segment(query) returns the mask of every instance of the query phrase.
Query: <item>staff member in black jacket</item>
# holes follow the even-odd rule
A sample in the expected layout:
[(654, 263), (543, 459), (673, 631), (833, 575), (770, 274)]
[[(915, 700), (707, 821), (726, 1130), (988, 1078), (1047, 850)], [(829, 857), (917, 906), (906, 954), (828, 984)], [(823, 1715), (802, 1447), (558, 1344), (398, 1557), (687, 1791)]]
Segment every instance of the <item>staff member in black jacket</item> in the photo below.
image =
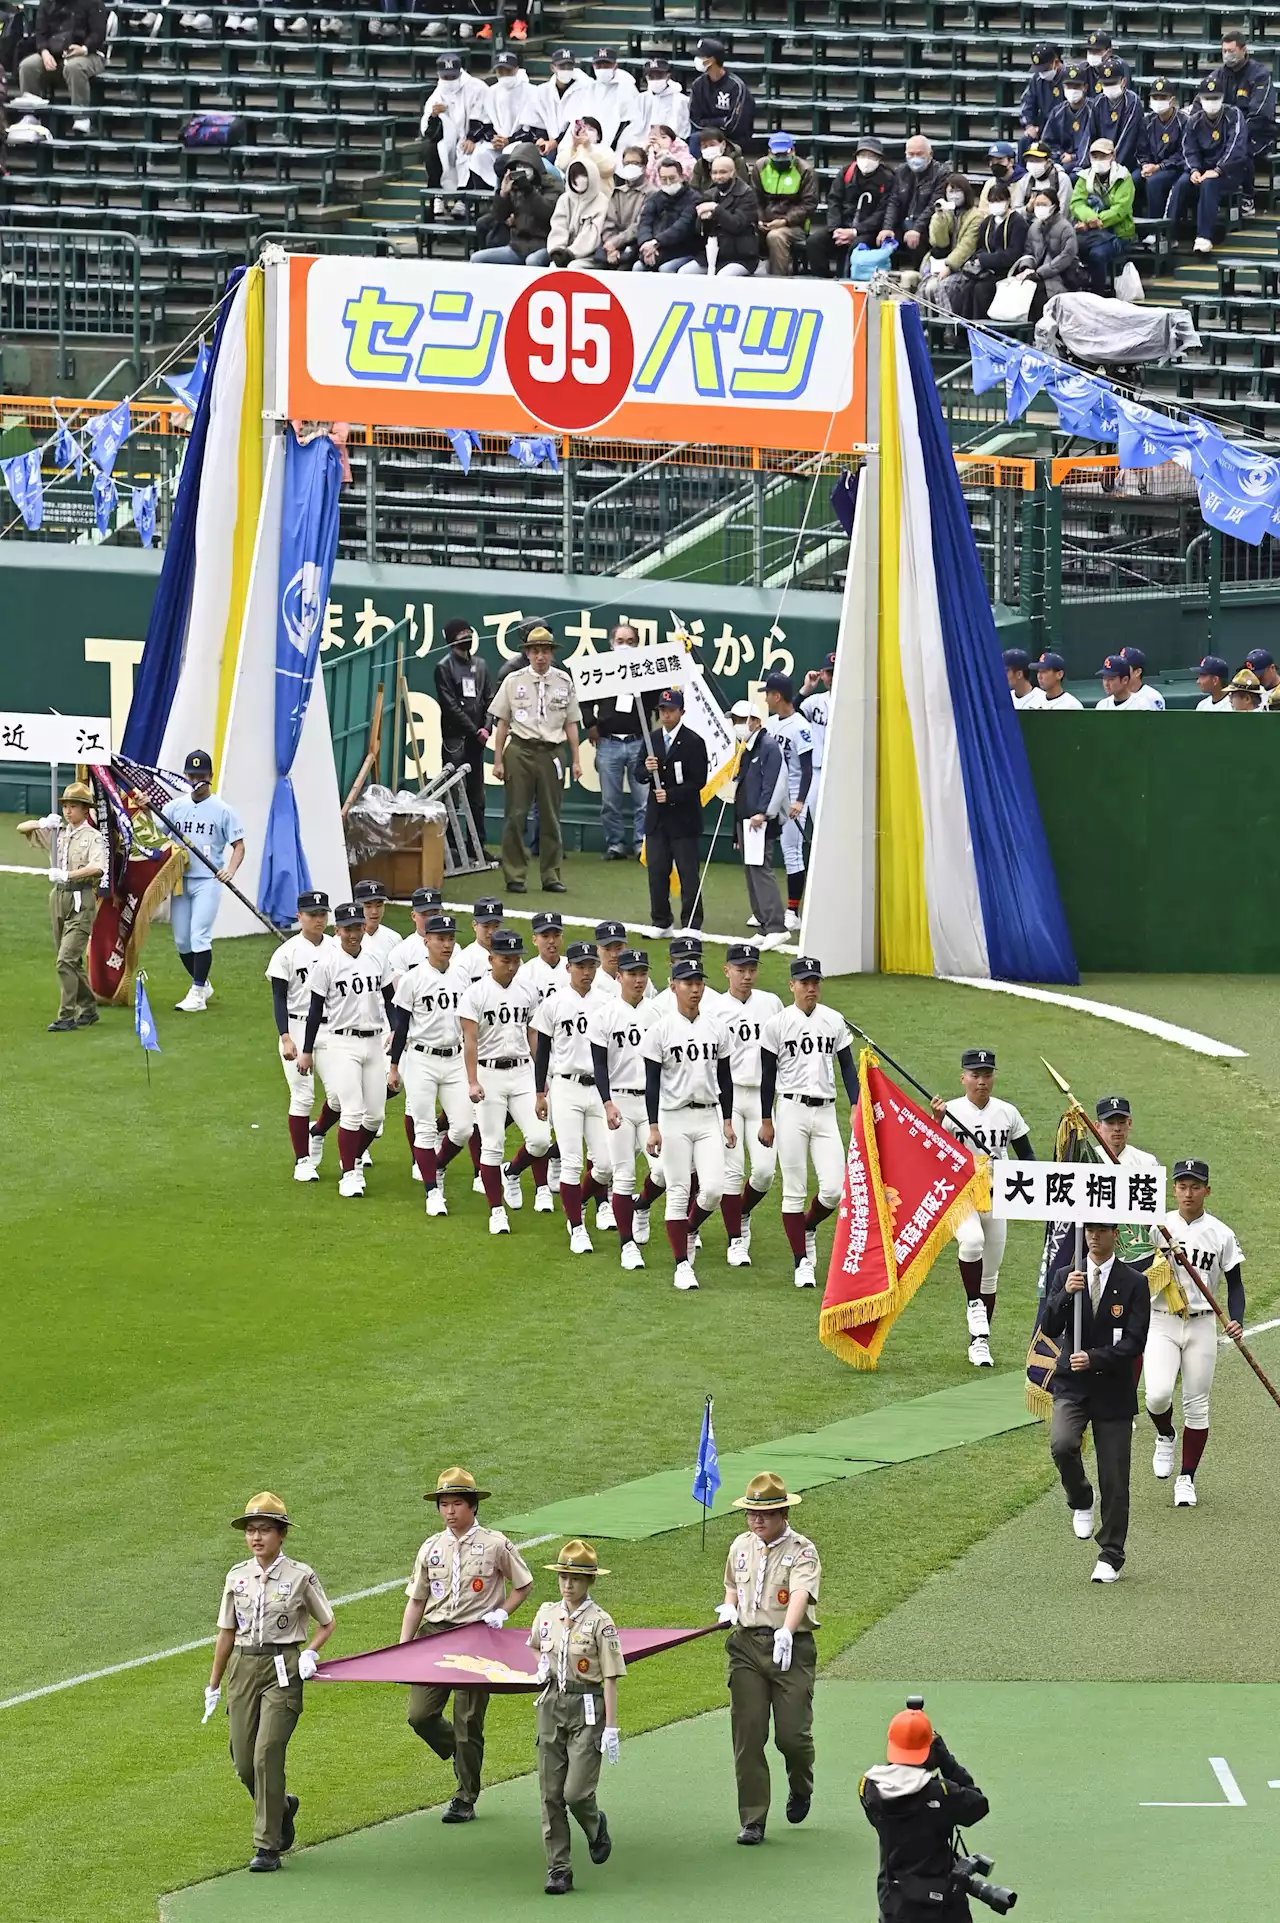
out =
[[(1101, 1500), (1101, 1523), (1096, 1536), (1099, 1554), (1090, 1580), (1103, 1583), (1117, 1580), (1125, 1560), (1133, 1421), (1138, 1411), (1134, 1362), (1145, 1350), (1150, 1320), (1150, 1292), (1146, 1276), (1115, 1257), (1116, 1227), (1091, 1224), (1085, 1228), (1086, 1270), (1061, 1271), (1051, 1279), (1041, 1326), (1045, 1335), (1064, 1338), (1052, 1378), (1051, 1452), (1072, 1512), (1073, 1528), (1082, 1541), (1094, 1535), (1094, 1492), (1081, 1463), (1084, 1427), (1092, 1425)], [(1075, 1305), (1083, 1297), (1080, 1347), (1073, 1347)]]
[(859, 1782), (859, 1796), (868, 1820), (876, 1830), (880, 1848), (878, 1891), (880, 1923), (922, 1923), (927, 1917), (953, 1923), (972, 1917), (966, 1895), (952, 1886), (953, 1831), (981, 1821), (989, 1812), (989, 1802), (967, 1771), (956, 1760), (921, 1709), (906, 1709), (894, 1717), (888, 1727), (887, 1763), (870, 1768)]
[[(600, 787), (602, 825), (605, 842), (604, 860), (638, 859), (642, 834), (641, 804), (636, 789), (634, 764), (642, 733), (638, 694), (624, 693), (616, 697), (583, 703), (583, 723), (595, 754)], [(614, 651), (640, 646), (640, 634), (632, 623), (618, 623), (611, 633), (611, 646)]]
[(435, 667), (434, 680), (440, 716), (443, 756), (457, 768), (466, 768), (465, 790), (479, 840), (485, 842), (484, 750), (490, 734), (488, 718), (494, 690), (485, 662), (474, 652), (475, 636), (470, 623), (460, 618), (445, 623), (444, 636), (450, 651)]
[(658, 728), (652, 736), (653, 752), (637, 765), (637, 777), (651, 784), (645, 819), (645, 852), (650, 888), (651, 921), (661, 934), (671, 929), (670, 872), (673, 862), (679, 876), (682, 926), (701, 927), (703, 918), (699, 889), (699, 855), (701, 824), (701, 791), (708, 777), (708, 758), (703, 738), (684, 724), (684, 695), (680, 689), (668, 689), (658, 697)]
[(764, 728), (763, 720), (746, 701), (738, 701), (730, 711), (736, 738), (743, 744), (736, 779), (734, 807), (734, 846), (745, 853), (744, 828), (765, 828), (765, 853), (763, 864), (743, 864), (751, 911), (759, 928), (761, 950), (778, 946), (786, 939), (784, 909), (773, 866), (782, 820), (789, 803), (785, 763), (779, 743)]

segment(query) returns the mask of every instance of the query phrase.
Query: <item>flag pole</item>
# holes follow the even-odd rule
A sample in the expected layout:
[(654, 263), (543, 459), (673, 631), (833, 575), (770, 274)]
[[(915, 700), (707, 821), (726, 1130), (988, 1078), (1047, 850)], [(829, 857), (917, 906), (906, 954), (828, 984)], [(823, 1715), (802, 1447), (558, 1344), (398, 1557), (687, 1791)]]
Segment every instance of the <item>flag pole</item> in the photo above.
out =
[[(899, 1074), (931, 1105), (934, 1098), (929, 1090), (850, 1019), (846, 1017), (847, 1026), (865, 1042), (879, 1057)], [(955, 1116), (948, 1115), (947, 1120), (962, 1136), (967, 1137), (981, 1153), (986, 1153), (985, 1147), (969, 1129)]]
[[(704, 1479), (703, 1484), (700, 1553), (705, 1553), (705, 1542), (708, 1505), (706, 1499), (706, 1483)], [(704, 1428), (709, 1436), (711, 1432), (712, 1422), (713, 1397), (709, 1394), (705, 1396), (704, 1409)]]

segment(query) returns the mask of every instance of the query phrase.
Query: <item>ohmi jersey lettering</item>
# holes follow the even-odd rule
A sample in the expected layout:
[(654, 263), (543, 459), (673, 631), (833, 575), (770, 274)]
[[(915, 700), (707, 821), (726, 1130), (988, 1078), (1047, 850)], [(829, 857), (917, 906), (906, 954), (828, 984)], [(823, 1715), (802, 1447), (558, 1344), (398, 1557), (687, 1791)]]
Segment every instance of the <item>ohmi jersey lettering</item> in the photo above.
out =
[(596, 995), (593, 988), (585, 997), (570, 986), (557, 989), (545, 998), (538, 1009), (532, 1024), (536, 1032), (549, 1036), (551, 1043), (550, 1070), (552, 1074), (592, 1074), (589, 1031), (591, 1022), (605, 1004), (605, 998)]
[(471, 985), (464, 995), (458, 1011), (461, 1018), (475, 1021), (477, 1028), (477, 1063), (515, 1057), (529, 1059), (530, 1053), (527, 1031), (532, 1024), (537, 1005), (534, 993), (514, 980), (504, 988), (491, 975)]
[(849, 1028), (838, 1011), (819, 1003), (809, 1015), (794, 1006), (782, 1009), (764, 1025), (760, 1045), (778, 1058), (776, 1088), (779, 1095), (801, 1094), (820, 1099), (835, 1099), (835, 1056), (853, 1042)]
[(383, 968), (380, 958), (367, 952), (363, 940), (360, 951), (353, 958), (335, 941), (315, 965), (309, 980), (310, 992), (325, 997), (325, 1023), (330, 1030), (353, 1028), (382, 1032), (385, 1020), (385, 1005), (381, 989)]
[(283, 943), (272, 956), (265, 972), (267, 979), (283, 981), (286, 985), (287, 1010), (291, 1020), (305, 1020), (309, 1011), (311, 990), (310, 983), (311, 974), (320, 957), (336, 945), (332, 937), (325, 935), (317, 946), (298, 933)]
[(993, 1159), (1007, 1159), (1011, 1143), (1030, 1133), (1019, 1111), (1011, 1104), (992, 1097), (984, 1108), (978, 1108), (966, 1095), (947, 1102), (946, 1115), (962, 1124), (962, 1129), (952, 1128), (948, 1130), (963, 1140), (971, 1140)]

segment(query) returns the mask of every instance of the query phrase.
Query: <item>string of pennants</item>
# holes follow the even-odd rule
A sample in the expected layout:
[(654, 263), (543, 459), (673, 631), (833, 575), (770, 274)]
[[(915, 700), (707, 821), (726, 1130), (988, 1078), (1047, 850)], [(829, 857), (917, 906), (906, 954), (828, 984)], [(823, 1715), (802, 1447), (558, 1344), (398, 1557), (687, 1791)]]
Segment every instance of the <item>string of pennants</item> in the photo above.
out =
[(1194, 415), (1179, 420), (1127, 398), (1104, 378), (1070, 366), (1033, 348), (969, 327), (974, 392), (980, 394), (1004, 384), (1009, 421), (1020, 419), (1036, 396), (1044, 395), (1056, 408), (1063, 431), (1103, 443), (1115, 443), (1120, 469), (1151, 468), (1173, 461), (1185, 468), (1196, 482), (1202, 515), (1208, 526), (1258, 547), (1267, 534), (1280, 539), (1280, 460), (1266, 458), (1227, 440), (1215, 427)]

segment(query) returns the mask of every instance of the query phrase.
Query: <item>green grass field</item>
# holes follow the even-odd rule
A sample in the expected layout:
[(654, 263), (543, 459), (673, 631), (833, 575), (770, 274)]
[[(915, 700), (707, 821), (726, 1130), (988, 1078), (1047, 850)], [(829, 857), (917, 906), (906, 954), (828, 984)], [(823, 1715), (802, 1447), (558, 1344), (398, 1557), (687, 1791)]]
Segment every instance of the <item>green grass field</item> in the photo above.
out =
[[(892, 1333), (878, 1374), (849, 1372), (816, 1342), (816, 1301), (794, 1291), (775, 1209), (760, 1209), (752, 1270), (729, 1271), (713, 1225), (694, 1298), (676, 1297), (657, 1219), (647, 1272), (623, 1275), (610, 1237), (591, 1260), (569, 1260), (562, 1220), (520, 1214), (507, 1241), (490, 1243), (465, 1162), (450, 1171), (448, 1220), (425, 1222), (394, 1104), (362, 1205), (339, 1203), (331, 1161), (320, 1186), (294, 1186), (261, 940), (220, 948), (210, 1012), (194, 1021), (170, 1012), (186, 981), (162, 927), (145, 956), (162, 1051), (148, 1084), (128, 1011), (110, 1011), (92, 1032), (47, 1036), (55, 1005), (43, 883), (3, 876), (4, 1159), (11, 1258), (0, 1379), (5, 1567), (0, 1699), (211, 1635), (223, 1572), (240, 1550), (228, 1521), (253, 1489), (277, 1488), (298, 1520), (290, 1543), (339, 1597), (405, 1576), (433, 1517), (421, 1496), (445, 1463), (465, 1462), (494, 1490), (490, 1519), (692, 1460), (703, 1395), (713, 1392), (722, 1453), (966, 1380), (965, 1331), (950, 1255)], [(200, 1728), (204, 1649), (0, 1710), (0, 1913), (24, 1923), (151, 1923), (161, 1895), (243, 1864), (249, 1840), (248, 1803), (227, 1765), (222, 1724)], [(1211, 1061), (1086, 1016), (926, 981), (870, 977), (831, 984), (829, 995), (932, 1086), (953, 1087), (960, 1046), (982, 1040), (1000, 1049), (1002, 1089), (1020, 1105), (1044, 1153), (1059, 1112), (1039, 1054), (1066, 1068), (1083, 1098), (1119, 1087), (1133, 1100), (1139, 1141), (1165, 1158), (1206, 1153), (1214, 1169), (1214, 1208), (1235, 1225), (1249, 1256), (1250, 1320), (1267, 1314), (1280, 1203), (1268, 1178), (1280, 1090), (1275, 1052)], [(822, 1658), (855, 1661), (860, 1640), (972, 1568), (983, 1628), (968, 1675), (1024, 1675), (1025, 1640), (1014, 1623), (1048, 1623), (1063, 1601), (1058, 1500), (1041, 1432), (1029, 1429), (813, 1491), (802, 1514), (824, 1555)], [(314, 1695), (291, 1752), (291, 1783), (305, 1798), (307, 1844), (441, 1801), (446, 1772), (405, 1727), (399, 1693), (357, 1687)], [(1271, 1578), (1257, 1547), (1259, 1506), (1207, 1500), (1249, 1440), (1244, 1418), (1205, 1459), (1205, 1504), (1191, 1519), (1147, 1505), (1134, 1525), (1165, 1542), (1186, 1521), (1240, 1569), (1226, 1595), (1234, 1673), (1272, 1674), (1244, 1627), (1268, 1611)], [(713, 1518), (703, 1556), (694, 1529), (609, 1549), (611, 1606), (622, 1622), (700, 1622), (717, 1598), (729, 1517)], [(1089, 1641), (1053, 1646), (1049, 1676), (1140, 1675), (1153, 1638), (1179, 1620), (1176, 1595), (1138, 1577), (1104, 1596), (1071, 1591), (1071, 1609), (1112, 1608), (1114, 1666), (1099, 1673)], [(1268, 984), (1147, 980), (1088, 987), (1251, 1048)], [(629, 1734), (724, 1705), (721, 1657), (711, 1638), (638, 1668), (626, 1687)], [(1001, 1368), (1019, 1367), (1031, 1319), (1038, 1237), (1012, 1234), (994, 1346)], [(635, 914), (644, 899), (641, 870), (571, 860), (565, 912)], [(397, 1589), (340, 1609), (333, 1655), (393, 1640), (402, 1604)], [(531, 1767), (527, 1704), (495, 1701), (487, 1771), (495, 1782)], [(739, 929), (741, 878), (727, 869), (709, 897), (708, 926)], [(1260, 1426), (1276, 1420), (1251, 1380), (1230, 1388)], [(1030, 1528), (1032, 1552), (1005, 1562), (988, 1547)], [(896, 1639), (880, 1677), (912, 1673)], [(22, 847), (0, 823), (0, 861), (23, 860)], [(763, 985), (781, 988), (786, 963), (772, 958)]]

